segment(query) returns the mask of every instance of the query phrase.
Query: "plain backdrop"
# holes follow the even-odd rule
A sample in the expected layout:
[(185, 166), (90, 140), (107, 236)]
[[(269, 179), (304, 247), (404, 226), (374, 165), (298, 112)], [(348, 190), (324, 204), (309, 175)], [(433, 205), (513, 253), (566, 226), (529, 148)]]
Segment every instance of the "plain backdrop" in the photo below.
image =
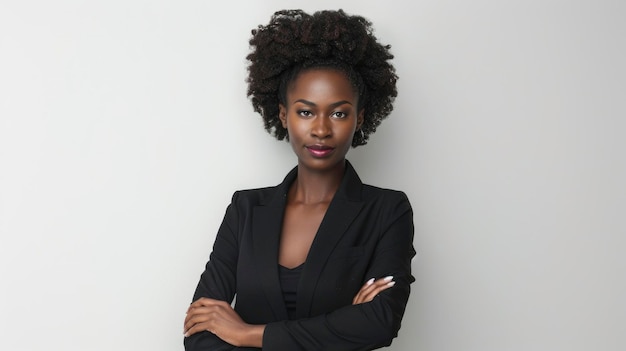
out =
[(414, 207), (416, 228), (413, 290), (400, 333), (390, 349), (434, 351), (593, 350), (620, 351), (626, 349), (626, 155), (626, 20), (625, 1), (490, 0), (386, 1), (182, 1), (164, 0), (52, 1), (0, 1), (0, 350), (182, 350), (182, 321), (228, 202), (234, 190), (278, 184), (296, 161), (288, 145), (270, 138), (246, 97), (246, 60), (250, 30), (281, 8), (340, 9), (372, 19), (380, 41), (391, 44), (400, 81), (394, 112), (365, 147), (356, 148), (348, 156), (366, 183), (406, 191)]

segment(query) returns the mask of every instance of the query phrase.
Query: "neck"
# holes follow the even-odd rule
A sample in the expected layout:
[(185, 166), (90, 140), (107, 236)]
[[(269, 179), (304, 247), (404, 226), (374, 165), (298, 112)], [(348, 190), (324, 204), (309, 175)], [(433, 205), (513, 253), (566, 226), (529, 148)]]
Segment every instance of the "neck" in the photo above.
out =
[(298, 171), (297, 178), (294, 182), (290, 190), (290, 199), (296, 202), (307, 204), (327, 203), (331, 201), (336, 192), (339, 187), (345, 171), (345, 159), (340, 165), (330, 170), (322, 172), (315, 172), (299, 166)]

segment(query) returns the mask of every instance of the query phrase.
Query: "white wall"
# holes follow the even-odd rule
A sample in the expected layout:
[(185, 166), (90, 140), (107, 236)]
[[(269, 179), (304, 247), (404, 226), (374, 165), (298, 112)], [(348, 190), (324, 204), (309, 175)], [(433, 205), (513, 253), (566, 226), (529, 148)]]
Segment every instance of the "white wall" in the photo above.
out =
[(367, 183), (406, 190), (414, 206), (418, 255), (413, 266), (417, 280), (400, 334), (391, 349), (440, 351), (455, 350), (622, 350), (626, 349), (625, 258), (626, 166), (625, 115), (626, 7), (621, 1), (315, 1), (154, 1), (0, 1), (0, 350), (182, 350), (182, 320), (225, 208), (234, 190), (278, 183), (295, 161), (287, 144), (275, 141), (264, 132), (245, 95), (245, 59), (250, 28), (267, 21), (275, 9), (300, 6), (307, 10), (341, 7), (372, 19), (380, 39), (393, 45), (400, 82), (396, 109), (367, 146), (353, 151), (350, 158)]

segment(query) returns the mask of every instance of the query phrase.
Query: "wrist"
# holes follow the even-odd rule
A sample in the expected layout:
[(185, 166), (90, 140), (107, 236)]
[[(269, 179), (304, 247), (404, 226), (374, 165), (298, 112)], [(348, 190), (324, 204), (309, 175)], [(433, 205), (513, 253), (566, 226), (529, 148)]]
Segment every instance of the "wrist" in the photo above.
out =
[(243, 333), (242, 338), (242, 346), (249, 347), (255, 347), (260, 348), (262, 347), (262, 343), (265, 327), (265, 325), (248, 325), (247, 330)]

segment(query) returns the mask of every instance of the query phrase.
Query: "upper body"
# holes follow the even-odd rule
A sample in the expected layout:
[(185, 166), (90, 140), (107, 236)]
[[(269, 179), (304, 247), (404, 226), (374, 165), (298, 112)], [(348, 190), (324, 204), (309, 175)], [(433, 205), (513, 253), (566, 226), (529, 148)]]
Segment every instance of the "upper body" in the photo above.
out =
[(228, 350), (238, 346), (276, 350), (369, 350), (389, 344), (397, 334), (409, 294), (411, 259), (414, 255), (412, 213), (409, 202), (404, 193), (363, 185), (352, 167), (345, 158), (350, 148), (366, 144), (369, 136), (390, 112), (396, 93), (396, 72), (388, 62), (392, 57), (388, 47), (378, 43), (368, 21), (358, 16), (348, 16), (342, 10), (318, 12), (311, 16), (301, 11), (278, 11), (268, 24), (252, 31), (248, 92), (256, 111), (262, 115), (266, 129), (280, 140), (288, 139), (299, 163), (278, 187), (236, 192), (219, 231), (212, 252), (185, 319), (186, 350)]
[[(211, 256), (194, 295), (194, 300), (205, 297), (231, 302), (236, 293), (235, 311), (249, 324), (266, 324), (263, 339), (263, 348), (271, 350), (365, 350), (389, 344), (397, 334), (409, 294), (409, 285), (412, 281), (410, 262), (415, 253), (413, 249), (413, 216), (409, 202), (404, 193), (363, 185), (351, 165), (347, 162), (345, 174), (320, 226), (305, 262), (297, 291), (296, 320), (288, 320), (278, 276), (278, 255), (282, 221), (287, 203), (287, 194), (297, 175), (297, 168), (290, 172), (282, 183), (276, 187), (236, 192), (218, 233)], [(381, 292), (371, 302), (352, 305), (353, 298), (368, 279), (393, 276), (394, 286)], [(184, 340), (188, 350), (214, 350), (217, 345), (229, 347), (213, 334), (203, 331)]]

